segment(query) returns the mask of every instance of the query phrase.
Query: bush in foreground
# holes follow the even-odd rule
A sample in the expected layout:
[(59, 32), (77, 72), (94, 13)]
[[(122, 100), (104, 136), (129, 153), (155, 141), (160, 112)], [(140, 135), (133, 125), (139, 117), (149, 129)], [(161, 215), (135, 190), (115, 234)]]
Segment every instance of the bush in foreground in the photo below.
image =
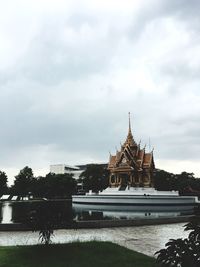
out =
[(172, 267), (199, 267), (200, 265), (200, 220), (196, 218), (196, 219), (189, 223), (185, 225), (185, 230), (190, 232), (187, 239), (170, 239), (168, 243), (165, 244), (166, 248), (159, 251), (155, 253), (157, 256), (157, 262), (161, 265), (159, 266)]
[(71, 224), (73, 219), (73, 215), (71, 212), (67, 211), (66, 207), (62, 205), (58, 205), (56, 202), (52, 201), (42, 201), (44, 202), (37, 203), (37, 205), (32, 204), (32, 207), (28, 213), (25, 219), (25, 224), (29, 226), (30, 229), (34, 232), (39, 232), (39, 241), (45, 245), (49, 245), (52, 241), (52, 237), (55, 229), (64, 228)]

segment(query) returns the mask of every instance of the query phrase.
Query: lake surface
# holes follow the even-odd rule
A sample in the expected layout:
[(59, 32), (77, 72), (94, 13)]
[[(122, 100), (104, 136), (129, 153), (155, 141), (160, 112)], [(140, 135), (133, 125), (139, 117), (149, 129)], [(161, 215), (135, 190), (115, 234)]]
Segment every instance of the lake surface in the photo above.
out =
[(159, 210), (157, 211), (148, 209), (147, 211), (141, 211), (128, 210), (124, 207), (110, 207), (99, 211), (97, 206), (83, 207), (78, 206), (74, 205), (73, 208), (71, 201), (54, 201), (30, 202), (25, 201), (23, 202), (4, 202), (0, 203), (0, 213), (1, 223), (24, 223), (31, 212), (35, 210), (40, 206), (45, 204), (47, 211), (58, 216), (63, 224), (68, 223), (69, 225), (72, 220), (78, 221), (97, 220), (120, 220), (127, 219), (152, 218), (175, 217), (183, 215), (191, 215), (191, 212), (167, 211), (164, 212)]
[[(155, 252), (164, 247), (165, 243), (171, 238), (184, 238), (189, 234), (184, 231), (184, 223), (177, 223), (179, 224), (153, 225), (149, 226), (129, 227), (111, 228), (95, 229), (61, 230), (57, 230), (54, 232), (53, 243), (65, 243), (77, 241), (88, 241), (92, 240), (105, 241), (110, 241), (126, 247), (130, 249), (138, 251), (150, 256), (153, 256)], [(29, 231), (23, 232), (0, 232), (0, 246), (21, 245), (30, 245), (39, 243), (38, 238), (38, 233), (33, 233)]]
[[(186, 223), (177, 223), (175, 224), (157, 225), (133, 227), (107, 228), (99, 229), (77, 229), (79, 230), (68, 229), (58, 230), (54, 231), (53, 243), (64, 243), (76, 241), (88, 241), (93, 240), (106, 241), (110, 241), (126, 247), (143, 253), (148, 255), (153, 256), (155, 252), (164, 247), (165, 243), (171, 238), (185, 238), (188, 234), (183, 227)], [(23, 223), (27, 215), (42, 204), (47, 205), (48, 211), (54, 215), (59, 215), (60, 220), (65, 223), (74, 220), (119, 220), (128, 219), (149, 218), (174, 217), (187, 214), (179, 212), (173, 212), (149, 211), (143, 212), (127, 210), (123, 207), (120, 209), (113, 210), (113, 208), (99, 211), (95, 206), (90, 209), (84, 208), (83, 209), (72, 207), (71, 201), (60, 201), (48, 202), (4, 202), (0, 204), (1, 223)], [(0, 245), (4, 246), (17, 245), (30, 245), (39, 243), (38, 236), (38, 232), (25, 231), (11, 232), (7, 231), (5, 232), (0, 232)]]

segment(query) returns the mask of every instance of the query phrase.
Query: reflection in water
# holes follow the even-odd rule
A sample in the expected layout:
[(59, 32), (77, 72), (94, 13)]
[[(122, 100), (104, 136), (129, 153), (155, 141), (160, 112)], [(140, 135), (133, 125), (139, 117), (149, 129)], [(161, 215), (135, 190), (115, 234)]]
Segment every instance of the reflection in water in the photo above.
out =
[(175, 217), (183, 215), (190, 215), (194, 213), (191, 211), (178, 211), (177, 209), (173, 211), (169, 211), (169, 210), (164, 211), (156, 210), (154, 206), (153, 208), (149, 207), (148, 210), (134, 210), (130, 208), (130, 205), (127, 210), (126, 207), (118, 206), (111, 206), (91, 205), (77, 204), (73, 203), (73, 208), (75, 212), (76, 216), (76, 220), (111, 220), (120, 219), (118, 220), (127, 219), (138, 219), (143, 218), (141, 219), (150, 218), (172, 217)]
[(12, 223), (12, 208), (9, 202), (4, 202), (2, 206), (2, 222), (0, 223)]
[(130, 219), (151, 218), (170, 217), (174, 217), (184, 215), (189, 215), (193, 212), (185, 212), (176, 210), (174, 211), (162, 211), (153, 209), (149, 209), (145, 211), (137, 210), (126, 209), (126, 207), (113, 206), (105, 207), (106, 206), (87, 205), (73, 204), (73, 209), (71, 201), (25, 201), (19, 202), (6, 202), (0, 203), (1, 219), (2, 223), (27, 223), (27, 215), (34, 210), (36, 210), (39, 206), (44, 205), (48, 208), (46, 209), (59, 218), (60, 224), (61, 226), (66, 224), (70, 225), (73, 219), (78, 221), (85, 220), (115, 220)]
[(65, 225), (72, 221), (73, 217), (74, 217), (73, 212), (71, 206), (71, 201), (31, 201), (24, 201), (22, 202), (3, 202), (2, 205), (1, 212), (2, 216), (1, 223), (27, 223), (27, 219), (30, 218), (30, 213), (38, 209), (45, 206), (45, 210), (49, 213), (55, 214), (54, 218), (55, 217), (59, 218), (60, 225)]

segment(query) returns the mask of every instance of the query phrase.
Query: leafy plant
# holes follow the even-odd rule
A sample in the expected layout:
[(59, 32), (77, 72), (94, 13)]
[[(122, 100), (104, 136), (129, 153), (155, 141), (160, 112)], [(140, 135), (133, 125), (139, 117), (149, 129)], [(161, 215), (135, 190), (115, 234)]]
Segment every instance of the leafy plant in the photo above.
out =
[(34, 210), (30, 211), (30, 212), (27, 219), (28, 223), (28, 224), (31, 228), (33, 232), (39, 231), (39, 240), (46, 245), (50, 244), (52, 242), (51, 238), (53, 235), (54, 230), (55, 226), (56, 226), (52, 215), (51, 214), (51, 210), (49, 210), (46, 204), (47, 203), (42, 203)]
[(48, 246), (52, 242), (52, 238), (54, 234), (54, 230), (62, 227), (63, 228), (68, 227), (72, 224), (73, 218), (73, 214), (67, 211), (66, 213), (66, 207), (60, 203), (58, 203), (54, 201), (42, 201), (44, 202), (37, 203), (33, 203), (33, 206), (28, 213), (25, 222), (33, 232), (39, 231), (39, 241), (44, 244)]
[(157, 262), (161, 265), (159, 266), (172, 267), (199, 267), (200, 265), (200, 221), (197, 217), (196, 219), (190, 222), (183, 227), (185, 227), (184, 231), (190, 231), (188, 238), (184, 239), (170, 239), (168, 243), (165, 244), (166, 248), (160, 250), (155, 253), (157, 256)]

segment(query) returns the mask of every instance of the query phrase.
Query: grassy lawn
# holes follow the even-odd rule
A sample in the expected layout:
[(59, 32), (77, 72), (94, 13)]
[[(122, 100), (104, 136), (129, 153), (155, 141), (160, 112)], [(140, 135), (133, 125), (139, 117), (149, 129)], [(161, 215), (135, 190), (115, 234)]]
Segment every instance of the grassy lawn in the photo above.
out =
[(155, 260), (152, 258), (136, 252), (129, 250), (118, 245), (107, 242), (97, 242), (93, 241), (95, 242), (73, 243), (61, 245), (51, 245), (47, 247), (42, 245), (34, 246), (0, 247), (0, 267), (113, 267), (151, 267), (155, 266)]

